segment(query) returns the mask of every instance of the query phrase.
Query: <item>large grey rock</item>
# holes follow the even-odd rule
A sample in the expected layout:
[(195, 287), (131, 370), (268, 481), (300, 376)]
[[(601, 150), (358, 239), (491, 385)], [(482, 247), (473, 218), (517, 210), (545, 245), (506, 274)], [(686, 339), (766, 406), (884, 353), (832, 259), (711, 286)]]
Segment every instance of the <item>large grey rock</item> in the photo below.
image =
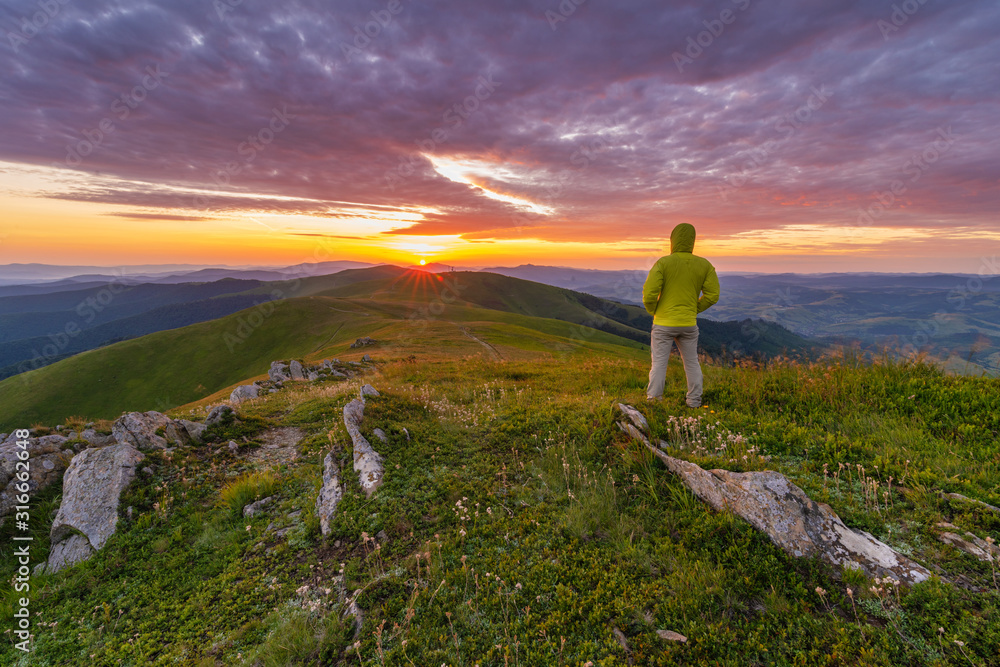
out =
[(224, 424), (236, 417), (233, 410), (230, 406), (222, 405), (214, 407), (209, 413), (205, 421), (205, 426), (210, 427), (219, 424)]
[(837, 567), (861, 569), (869, 577), (890, 577), (910, 585), (924, 581), (931, 576), (927, 569), (892, 549), (869, 534), (849, 529), (829, 506), (812, 500), (799, 488), (778, 472), (770, 471), (736, 473), (724, 470), (706, 471), (695, 464), (670, 457), (656, 447), (649, 446), (673, 473), (677, 474), (694, 494), (718, 511), (728, 510), (739, 516), (764, 533), (778, 546), (792, 556), (819, 558)]
[(290, 371), (291, 379), (296, 380), (305, 380), (305, 375), (304, 370), (302, 364), (296, 360), (292, 360), (290, 364)]
[(360, 425), (363, 419), (364, 403), (358, 399), (354, 399), (343, 408), (344, 422), (353, 443), (354, 470), (358, 473), (360, 483), (367, 497), (371, 496), (382, 483), (384, 469), (382, 459), (360, 432)]
[(240, 402), (245, 400), (254, 399), (259, 397), (259, 388), (254, 385), (241, 385), (234, 389), (230, 396), (230, 402)]
[(35, 570), (35, 575), (44, 572), (55, 573), (65, 568), (88, 559), (93, 556), (96, 552), (91, 546), (87, 538), (78, 534), (72, 534), (65, 540), (53, 546), (49, 553), (48, 560)]
[(291, 379), (291, 377), (288, 372), (288, 365), (279, 361), (275, 361), (271, 363), (268, 375), (269, 375), (269, 379), (275, 382), (282, 382)]
[(330, 533), (330, 523), (343, 494), (339, 479), (339, 470), (331, 450), (324, 459), (323, 484), (316, 502), (316, 510), (320, 521), (321, 531), (324, 536)]
[(674, 458), (650, 443), (632, 424), (622, 424), (623, 428), (647, 447), (698, 497), (717, 511), (729, 511), (739, 516), (769, 537), (771, 541), (792, 556), (818, 558), (836, 567), (861, 569), (868, 577), (889, 577), (908, 584), (918, 583), (930, 578), (930, 572), (922, 566), (892, 549), (869, 534), (849, 529), (829, 506), (812, 500), (799, 488), (778, 472), (772, 471), (737, 473), (724, 470), (705, 470), (693, 463)]
[[(93, 551), (100, 550), (115, 531), (118, 517), (118, 508), (121, 494), (135, 478), (137, 464), (145, 458), (136, 448), (128, 444), (118, 444), (98, 449), (88, 449), (74, 457), (64, 477), (62, 502), (52, 526), (50, 534), (53, 545), (72, 540), (76, 533), (82, 533)], [(84, 551), (77, 540), (72, 544), (64, 544), (59, 554), (69, 553), (78, 554)], [(57, 571), (59, 562), (50, 560), (47, 570), (51, 572)]]
[[(168, 446), (167, 429), (171, 424), (171, 420), (161, 413), (154, 411), (143, 412), (128, 412), (115, 421), (112, 426), (112, 433), (117, 443), (130, 445), (139, 449), (163, 449)], [(163, 436), (155, 432), (162, 429)]]
[[(0, 520), (7, 515), (13, 513), (16, 503), (16, 496), (21, 495), (18, 488), (23, 482), (28, 484), (28, 495), (31, 496), (59, 480), (76, 452), (64, 446), (68, 439), (61, 435), (53, 435), (26, 438), (28, 444), (24, 450), (17, 444), (16, 432), (9, 435), (0, 446)], [(27, 451), (29, 459), (28, 479), (24, 482), (17, 478), (17, 466), (20, 451)]]

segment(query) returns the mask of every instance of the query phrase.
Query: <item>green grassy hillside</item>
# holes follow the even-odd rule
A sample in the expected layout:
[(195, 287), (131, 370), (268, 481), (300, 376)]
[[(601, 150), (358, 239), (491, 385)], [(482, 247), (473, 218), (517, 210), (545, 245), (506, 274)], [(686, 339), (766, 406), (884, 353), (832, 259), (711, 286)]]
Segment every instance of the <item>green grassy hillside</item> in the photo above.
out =
[[(397, 354), (435, 354), (433, 341), (444, 348), (459, 348), (468, 353), (510, 359), (560, 354), (597, 345), (610, 345), (642, 355), (648, 343), (651, 318), (645, 311), (568, 290), (489, 273), (460, 272), (437, 275), (385, 266), (268, 285), (242, 296), (278, 297), (273, 301), (211, 321), (160, 332), (81, 353), (51, 365), (0, 381), (0, 431), (79, 416), (90, 419), (113, 418), (125, 410), (162, 410), (207, 397), (218, 398), (240, 382), (263, 374), (272, 360), (293, 357), (314, 359), (326, 357), (360, 358), (364, 351), (350, 351), (349, 344), (363, 335), (379, 338)], [(743, 356), (764, 352), (772, 356), (785, 350), (815, 352), (815, 346), (774, 325), (762, 323), (718, 323), (703, 320), (702, 350), (717, 358), (737, 351)]]
[(246, 380), (264, 376), (272, 359), (340, 357), (346, 360), (359, 358), (366, 350), (351, 350), (348, 345), (363, 336), (374, 336), (397, 354), (439, 355), (460, 350), (461, 354), (496, 356), (496, 352), (476, 340), (496, 340), (495, 349), (506, 358), (553, 355), (596, 346), (614, 346), (640, 352), (640, 344), (564, 322), (449, 304), (438, 316), (412, 308), (410, 304), (315, 296), (272, 302), (219, 319), (150, 335), (82, 353), (61, 362), (0, 381), (0, 432), (32, 424), (58, 422), (68, 417), (114, 418), (124, 410), (165, 410), (230, 388)]
[[(706, 408), (694, 411), (683, 406), (684, 378), (677, 365), (668, 374), (666, 399), (654, 405), (641, 402), (648, 362), (638, 350), (557, 335), (569, 324), (505, 314), (506, 321), (480, 322), (475, 309), (459, 309), (466, 319), (397, 323), (399, 338), (367, 349), (376, 358), (363, 378), (291, 385), (281, 392), (239, 405), (240, 424), (210, 431), (207, 444), (146, 455), (151, 474), (140, 475), (123, 499), (117, 532), (93, 559), (62, 572), (31, 578), (34, 643), (27, 656), (0, 642), (0, 665), (42, 665), (463, 665), (500, 666), (605, 665), (1000, 666), (1000, 588), (997, 569), (938, 541), (942, 521), (982, 538), (1000, 539), (1000, 515), (978, 504), (940, 495), (949, 491), (1000, 506), (1000, 462), (994, 445), (1000, 432), (1000, 394), (996, 380), (948, 377), (924, 365), (862, 365), (854, 359), (706, 368)], [(637, 404), (672, 454), (714, 469), (781, 471), (817, 501), (829, 503), (851, 527), (871, 533), (939, 574), (913, 588), (895, 587), (812, 560), (791, 558), (732, 514), (709, 511), (640, 446), (619, 431), (614, 405), (619, 400)], [(368, 400), (361, 429), (386, 460), (385, 483), (369, 500), (359, 489), (341, 411), (364, 381), (376, 385), (382, 396)], [(314, 509), (325, 455), (332, 450), (346, 490), (328, 536), (322, 536)], [(59, 488), (51, 488), (32, 502), (33, 559), (44, 558), (49, 547), (47, 522), (58, 503)], [(347, 306), (358, 321), (377, 322), (392, 303), (316, 299), (313, 307)], [(276, 427), (302, 430), (292, 456), (273, 457), (263, 444)], [(17, 566), (10, 522), (0, 530), (0, 577), (10, 580)], [(248, 519), (239, 514), (244, 502), (263, 495), (274, 499), (262, 514)], [(308, 311), (309, 299), (287, 303), (289, 332)], [(0, 618), (11, 619), (16, 594), (9, 586), (0, 600)], [(503, 362), (480, 353), (465, 331), (495, 347)], [(364, 615), (359, 628), (346, 613), (345, 590)], [(174, 415), (203, 417), (205, 407), (183, 406)], [(684, 635), (684, 643), (662, 638), (667, 631)], [(539, 322), (554, 328), (546, 332), (521, 325)], [(388, 443), (377, 441), (373, 429), (386, 431)], [(321, 347), (321, 334), (305, 343)]]

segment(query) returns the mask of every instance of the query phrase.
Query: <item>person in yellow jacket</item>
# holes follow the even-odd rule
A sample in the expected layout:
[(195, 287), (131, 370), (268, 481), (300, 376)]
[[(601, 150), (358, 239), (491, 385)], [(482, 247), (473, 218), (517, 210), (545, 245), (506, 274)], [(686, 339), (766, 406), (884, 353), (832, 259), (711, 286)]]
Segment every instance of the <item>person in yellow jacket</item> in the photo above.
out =
[(668, 362), (672, 346), (676, 342), (685, 370), (687, 385), (686, 404), (690, 407), (700, 407), (702, 402), (703, 378), (697, 354), (698, 331), (696, 316), (716, 303), (720, 295), (720, 287), (715, 268), (707, 259), (693, 254), (696, 231), (691, 224), (681, 223), (671, 231), (671, 254), (659, 259), (651, 269), (643, 286), (643, 305), (654, 318), (651, 335), (651, 367), (646, 393), (649, 400), (662, 399)]

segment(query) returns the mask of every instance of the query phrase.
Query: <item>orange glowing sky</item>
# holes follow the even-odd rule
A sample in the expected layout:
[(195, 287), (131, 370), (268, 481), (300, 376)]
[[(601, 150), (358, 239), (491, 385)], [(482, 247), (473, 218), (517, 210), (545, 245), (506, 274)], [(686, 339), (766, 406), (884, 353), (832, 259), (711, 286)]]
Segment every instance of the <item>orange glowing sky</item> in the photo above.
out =
[(928, 3), (895, 32), (878, 28), (887, 8), (881, 2), (803, 5), (794, 13), (763, 3), (738, 3), (735, 22), (694, 57), (677, 58), (718, 8), (626, 0), (613, 6), (589, 3), (565, 21), (552, 22), (538, 2), (517, 0), (502, 7), (445, 0), (403, 4), (391, 27), (362, 49), (344, 49), (371, 8), (358, 0), (327, 6), (244, 5), (223, 17), (159, 0), (140, 0), (94, 15), (70, 2), (38, 35), (0, 54), (0, 90), (5, 120), (0, 132), (0, 264), (33, 263), (109, 266), (180, 263), (201, 266), (282, 266), (325, 260), (480, 267), (534, 264), (609, 269), (645, 268), (666, 251), (675, 224), (690, 221), (698, 230), (696, 253), (710, 257), (720, 271), (799, 271), (973, 272), (1000, 249), (1000, 148), (996, 70), (1000, 4), (971, 2)]

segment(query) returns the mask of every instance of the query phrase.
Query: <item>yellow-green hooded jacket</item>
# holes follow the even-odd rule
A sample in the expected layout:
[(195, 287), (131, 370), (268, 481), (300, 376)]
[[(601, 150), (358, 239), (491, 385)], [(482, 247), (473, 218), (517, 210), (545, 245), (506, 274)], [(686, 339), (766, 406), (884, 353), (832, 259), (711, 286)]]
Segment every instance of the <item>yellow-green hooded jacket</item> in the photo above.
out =
[(643, 287), (643, 304), (647, 311), (654, 316), (654, 324), (675, 327), (695, 326), (697, 314), (709, 308), (718, 301), (720, 293), (719, 281), (714, 266), (706, 259), (692, 254), (696, 235), (695, 227), (687, 223), (676, 225), (671, 234), (671, 254), (659, 259), (651, 269)]

